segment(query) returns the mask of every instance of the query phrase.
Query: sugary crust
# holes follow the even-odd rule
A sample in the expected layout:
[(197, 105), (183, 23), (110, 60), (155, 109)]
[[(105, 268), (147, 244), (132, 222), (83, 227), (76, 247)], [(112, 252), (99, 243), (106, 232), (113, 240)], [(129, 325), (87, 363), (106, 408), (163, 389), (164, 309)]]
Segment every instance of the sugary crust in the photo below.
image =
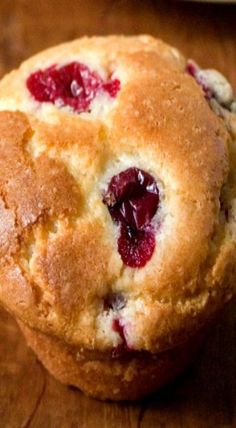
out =
[[(220, 119), (210, 108), (199, 85), (184, 71), (185, 61), (177, 51), (161, 42), (146, 36), (129, 38), (115, 37), (83, 39), (53, 48), (33, 57), (3, 79), (0, 85), (0, 218), (0, 300), (8, 309), (30, 327), (54, 336), (68, 344), (93, 350), (106, 351), (119, 345), (122, 339), (112, 328), (113, 317), (118, 317), (124, 326), (127, 345), (134, 350), (161, 351), (177, 345), (199, 330), (235, 292), (235, 196), (235, 134), (233, 130), (234, 116), (229, 114), (226, 120)], [(157, 181), (161, 192), (160, 227), (156, 233), (156, 248), (152, 258), (143, 269), (134, 269), (124, 266), (117, 250), (117, 227), (113, 224), (106, 207), (102, 202), (102, 195), (112, 175), (130, 166), (137, 166), (151, 173)], [(97, 100), (90, 113), (78, 115), (64, 108), (34, 101), (26, 87), (26, 79), (33, 71), (54, 64), (62, 64), (74, 60), (81, 61), (104, 76), (114, 73), (121, 83), (121, 89), (114, 101)], [(126, 306), (118, 311), (105, 312), (103, 303), (109, 294), (119, 294), (125, 297)]]
[(181, 374), (192, 361), (203, 342), (205, 335), (202, 331), (187, 341), (185, 344), (171, 350), (152, 355), (148, 353), (143, 352), (116, 359), (110, 359), (105, 356), (98, 358), (96, 355), (92, 358), (82, 354), (75, 349), (67, 345), (41, 333), (33, 331), (20, 322), (19, 324), (28, 344), (36, 353), (41, 361), (51, 374), (61, 382), (67, 385), (75, 386), (79, 388), (87, 395), (103, 400), (136, 400), (154, 392), (165, 385), (174, 380), (176, 376)]

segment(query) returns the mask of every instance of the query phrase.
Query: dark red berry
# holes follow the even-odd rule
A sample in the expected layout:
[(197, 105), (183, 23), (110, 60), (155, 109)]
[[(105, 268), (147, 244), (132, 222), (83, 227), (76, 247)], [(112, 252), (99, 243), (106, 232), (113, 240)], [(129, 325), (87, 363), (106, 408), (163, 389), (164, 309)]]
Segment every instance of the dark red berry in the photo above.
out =
[(110, 293), (104, 300), (104, 309), (108, 311), (108, 310), (112, 309), (113, 310), (118, 311), (124, 308), (126, 303), (126, 301), (123, 295), (119, 293), (115, 294), (116, 293)]
[(186, 65), (186, 72), (191, 75), (202, 88), (203, 91), (207, 100), (211, 99), (214, 95), (212, 91), (209, 87), (206, 80), (202, 75), (200, 72), (201, 71), (197, 64), (193, 61), (189, 60)]
[(124, 263), (128, 266), (134, 268), (140, 268), (144, 266), (151, 258), (155, 248), (155, 234), (153, 228), (149, 225), (144, 228), (139, 230), (130, 228), (129, 226), (122, 224), (120, 228), (120, 235), (118, 239), (118, 250), (121, 256)]
[(128, 345), (125, 334), (125, 328), (122, 324), (119, 319), (114, 319), (112, 325), (112, 327), (113, 331), (117, 332), (119, 335), (121, 339), (121, 343), (115, 347), (112, 351), (112, 357), (114, 358), (119, 357), (125, 353), (128, 352), (132, 351), (131, 347)]
[(130, 168), (113, 177), (110, 182), (106, 193), (103, 200), (107, 206), (114, 221), (124, 223), (135, 228), (139, 229), (148, 224), (156, 213), (159, 202), (159, 192), (154, 178), (149, 174), (137, 168)]
[(119, 334), (120, 338), (121, 338), (123, 343), (127, 346), (126, 338), (125, 335), (124, 331), (124, 327), (121, 323), (119, 319), (114, 319), (112, 325), (113, 330)]
[(38, 70), (29, 76), (26, 83), (28, 89), (35, 99), (40, 102), (45, 102), (58, 103), (58, 105), (68, 106), (78, 113), (84, 112), (88, 111), (91, 103), (99, 92), (106, 92), (110, 97), (114, 98), (117, 94), (120, 88), (120, 81), (117, 79), (110, 79), (104, 82), (97, 72), (91, 70), (85, 65), (78, 62), (72, 62), (64, 66), (60, 67), (53, 65), (43, 70)]
[(120, 235), (118, 241), (118, 249), (123, 261), (127, 266), (134, 267), (143, 267), (151, 257), (155, 248), (155, 236), (153, 227), (150, 226), (151, 221), (157, 211), (159, 203), (159, 193), (156, 182), (152, 176), (143, 170), (134, 167), (126, 170), (113, 177), (110, 182), (107, 191), (104, 196), (103, 201), (107, 206), (113, 221), (120, 225)]

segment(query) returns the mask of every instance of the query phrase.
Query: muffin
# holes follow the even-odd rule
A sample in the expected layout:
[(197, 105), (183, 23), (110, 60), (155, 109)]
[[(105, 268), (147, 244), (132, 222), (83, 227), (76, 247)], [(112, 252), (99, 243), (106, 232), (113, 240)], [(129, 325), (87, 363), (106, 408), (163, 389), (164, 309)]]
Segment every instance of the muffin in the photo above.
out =
[(76, 386), (87, 394), (101, 399), (124, 400), (138, 399), (156, 390), (173, 379), (187, 367), (201, 345), (209, 325), (235, 293), (236, 275), (236, 104), (232, 88), (226, 79), (215, 70), (202, 70), (191, 60), (187, 60), (175, 49), (149, 36), (130, 37), (110, 36), (84, 38), (49, 49), (24, 62), (20, 67), (3, 78), (0, 85), (0, 302), (17, 320), (29, 344), (49, 371), (63, 383)]

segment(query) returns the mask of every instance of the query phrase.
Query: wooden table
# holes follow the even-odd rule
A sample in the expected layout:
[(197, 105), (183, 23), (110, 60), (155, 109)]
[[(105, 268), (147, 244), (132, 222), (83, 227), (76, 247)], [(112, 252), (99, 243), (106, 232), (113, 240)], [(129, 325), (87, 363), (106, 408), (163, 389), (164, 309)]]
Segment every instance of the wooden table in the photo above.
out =
[[(21, 427), (84, 428), (150, 428), (154, 427), (181, 428), (217, 428), (236, 427), (236, 323), (235, 304), (232, 304), (213, 332), (199, 359), (187, 374), (172, 385), (155, 396), (137, 404), (121, 404), (103, 403), (86, 398), (78, 391), (62, 386), (46, 373), (33, 354), (26, 346), (15, 323), (4, 311), (0, 311), (0, 427), (17, 428)], [(162, 38), (178, 47), (189, 57), (193, 57), (205, 67), (215, 67), (222, 71), (233, 83), (236, 89), (236, 6), (225, 6), (149, 0), (138, 1), (112, 0), (81, 1), (71, 0), (0, 0), (0, 75), (18, 65), (23, 59), (45, 47), (86, 34), (122, 33), (126, 34), (149, 33)]]

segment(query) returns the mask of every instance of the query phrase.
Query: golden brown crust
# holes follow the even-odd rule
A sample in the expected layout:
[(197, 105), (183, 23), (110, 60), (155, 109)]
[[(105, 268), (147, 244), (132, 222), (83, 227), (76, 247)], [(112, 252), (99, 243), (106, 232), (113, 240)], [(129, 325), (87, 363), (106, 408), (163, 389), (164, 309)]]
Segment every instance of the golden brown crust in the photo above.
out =
[(105, 354), (103, 358), (89, 357), (62, 343), (50, 337), (26, 327), (23, 323), (19, 322), (20, 327), (25, 337), (28, 344), (36, 353), (40, 360), (53, 376), (66, 385), (70, 385), (78, 387), (87, 395), (103, 400), (135, 400), (140, 399), (162, 387), (168, 383), (174, 380), (176, 376), (181, 374), (192, 361), (203, 342), (205, 336), (202, 332), (190, 339), (185, 344), (171, 350), (152, 355), (144, 352), (128, 355), (116, 359), (107, 358)]
[[(235, 292), (235, 217), (232, 209), (236, 197), (234, 169), (234, 135), (226, 130), (226, 123), (211, 110), (200, 87), (184, 70), (185, 60), (172, 48), (150, 37), (144, 36), (135, 38), (116, 37), (83, 39), (48, 50), (34, 57), (4, 78), (0, 85), (0, 229), (0, 300), (8, 309), (30, 327), (56, 337), (70, 345), (103, 351), (109, 350), (121, 343), (121, 337), (112, 328), (112, 321), (118, 314), (126, 328), (126, 339), (131, 349), (155, 352), (174, 347), (200, 329)], [(104, 186), (113, 175), (129, 166), (137, 166), (151, 173), (161, 188), (161, 227), (157, 234), (157, 243), (153, 258), (140, 270), (124, 267), (117, 250), (117, 231), (102, 200)], [(26, 79), (33, 71), (57, 63), (65, 64), (65, 56), (69, 60), (79, 60), (99, 71), (114, 73), (121, 80), (121, 88), (116, 99), (104, 109), (95, 106), (91, 113), (79, 115), (53, 105), (34, 101), (26, 87)], [(118, 313), (104, 311), (104, 301), (110, 293), (124, 295), (127, 305)], [(228, 212), (227, 217), (221, 208), (221, 197)]]

